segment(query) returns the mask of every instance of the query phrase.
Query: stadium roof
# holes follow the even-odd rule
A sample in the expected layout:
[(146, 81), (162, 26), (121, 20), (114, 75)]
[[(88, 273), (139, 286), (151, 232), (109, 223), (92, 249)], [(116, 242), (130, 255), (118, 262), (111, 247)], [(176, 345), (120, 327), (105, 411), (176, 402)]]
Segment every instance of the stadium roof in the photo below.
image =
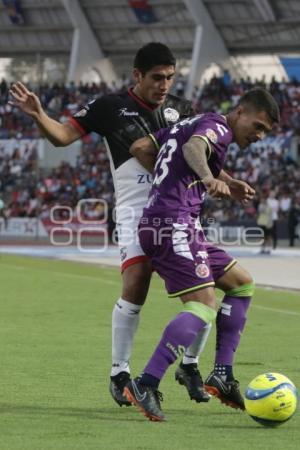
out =
[[(195, 24), (192, 16), (183, 0), (148, 0), (158, 21), (146, 25), (138, 21), (126, 0), (80, 0), (79, 3), (86, 18), (105, 55), (111, 57), (133, 54), (141, 44), (154, 40), (158, 40), (170, 45), (179, 54), (190, 54), (193, 48)], [(219, 32), (230, 54), (300, 52), (300, 2), (296, 0), (202, 0)], [(24, 0), (20, 2), (24, 16), (24, 25), (15, 25), (11, 23), (2, 3), (0, 5), (0, 56), (5, 57), (38, 52), (49, 54), (70, 53), (74, 26), (61, 0)]]
[[(126, 0), (80, 0), (79, 4), (104, 54), (109, 57), (133, 54), (141, 44), (154, 40), (162, 41), (171, 46), (177, 54), (190, 54), (193, 49), (195, 22), (184, 0), (148, 0), (157, 21), (147, 24), (140, 23)], [(202, 0), (230, 54), (269, 53), (300, 52), (300, 2), (296, 0)], [(24, 15), (24, 24), (12, 25), (1, 1), (0, 8), (0, 56), (11, 56), (39, 52), (49, 54), (70, 53), (74, 27), (62, 0), (22, 0), (20, 4)]]
[[(78, 25), (82, 19), (89, 29), (89, 34), (102, 55), (110, 59), (115, 66), (131, 62), (136, 49), (150, 41), (161, 41), (170, 46), (177, 57), (190, 58), (194, 47), (197, 25), (203, 25), (205, 34), (205, 18), (201, 24), (202, 14), (198, 7), (204, 8), (210, 17), (212, 26), (209, 37), (204, 43), (209, 53), (216, 45), (216, 37), (229, 55), (255, 54), (259, 53), (268, 54), (300, 53), (300, 0), (147, 0), (143, 2), (151, 6), (153, 16), (149, 23), (142, 23), (140, 19), (127, 0), (20, 0), (24, 22), (18, 25), (13, 23), (2, 3), (0, 3), (0, 57), (9, 57), (39, 54), (46, 55), (70, 55), (75, 35), (74, 30), (78, 29)], [(72, 17), (73, 9), (78, 5), (79, 16)], [(195, 16), (195, 7), (200, 13)], [(84, 53), (81, 46), (80, 52)]]

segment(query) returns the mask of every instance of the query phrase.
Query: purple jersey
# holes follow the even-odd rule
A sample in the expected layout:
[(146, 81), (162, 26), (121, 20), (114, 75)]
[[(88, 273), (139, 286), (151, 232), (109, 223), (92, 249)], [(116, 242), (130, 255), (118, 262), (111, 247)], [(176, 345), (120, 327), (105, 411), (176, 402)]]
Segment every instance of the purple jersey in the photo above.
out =
[(185, 160), (182, 150), (183, 145), (194, 135), (205, 140), (209, 147), (208, 158), (208, 165), (214, 177), (218, 176), (223, 167), (228, 145), (232, 142), (233, 135), (231, 130), (228, 126), (225, 117), (214, 113), (208, 113), (186, 119), (169, 128), (160, 130), (152, 135), (153, 139), (157, 142), (160, 148), (154, 171), (153, 182), (147, 205), (144, 209), (143, 216), (151, 216), (179, 218), (198, 217), (204, 200), (206, 190), (198, 176), (190, 167)]

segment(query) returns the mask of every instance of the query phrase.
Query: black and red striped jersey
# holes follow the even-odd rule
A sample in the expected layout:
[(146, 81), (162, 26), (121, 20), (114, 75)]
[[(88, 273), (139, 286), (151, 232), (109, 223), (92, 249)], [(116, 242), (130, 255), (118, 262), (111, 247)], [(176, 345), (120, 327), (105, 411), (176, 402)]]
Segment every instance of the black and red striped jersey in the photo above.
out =
[(94, 132), (99, 134), (104, 138), (110, 161), (115, 190), (117, 208), (121, 205), (141, 210), (145, 204), (151, 183), (151, 176), (128, 151), (134, 141), (148, 134), (173, 124), (184, 118), (194, 114), (190, 101), (168, 94), (163, 104), (156, 107), (152, 107), (145, 103), (130, 90), (126, 92), (109, 94), (92, 101), (74, 115), (69, 121), (84, 134)]

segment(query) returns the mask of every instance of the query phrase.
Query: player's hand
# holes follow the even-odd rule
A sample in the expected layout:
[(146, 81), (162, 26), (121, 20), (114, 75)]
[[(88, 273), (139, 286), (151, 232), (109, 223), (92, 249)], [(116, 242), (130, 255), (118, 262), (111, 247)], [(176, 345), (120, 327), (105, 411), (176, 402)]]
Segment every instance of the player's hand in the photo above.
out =
[(207, 190), (208, 194), (214, 198), (224, 197), (231, 196), (230, 190), (227, 184), (224, 182), (215, 178), (211, 177), (207, 178), (204, 178), (202, 181), (205, 186)]
[(255, 194), (255, 190), (251, 187), (245, 182), (241, 180), (236, 180), (234, 179), (229, 182), (230, 195), (232, 199), (239, 201), (244, 204), (246, 204), (251, 200), (252, 200)]
[(39, 114), (43, 111), (39, 98), (32, 92), (27, 89), (21, 82), (18, 82), (13, 84), (9, 92), (13, 99), (13, 101), (9, 101), (9, 104), (20, 109), (20, 110), (34, 118), (37, 118)]

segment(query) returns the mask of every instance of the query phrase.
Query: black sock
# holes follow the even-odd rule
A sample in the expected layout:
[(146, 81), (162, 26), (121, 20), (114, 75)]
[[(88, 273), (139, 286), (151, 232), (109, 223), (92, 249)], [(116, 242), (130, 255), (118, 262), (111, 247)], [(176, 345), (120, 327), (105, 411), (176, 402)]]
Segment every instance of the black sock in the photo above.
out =
[(158, 388), (160, 381), (159, 379), (150, 374), (144, 373), (143, 373), (139, 379), (139, 383), (142, 385), (149, 386), (156, 389)]

